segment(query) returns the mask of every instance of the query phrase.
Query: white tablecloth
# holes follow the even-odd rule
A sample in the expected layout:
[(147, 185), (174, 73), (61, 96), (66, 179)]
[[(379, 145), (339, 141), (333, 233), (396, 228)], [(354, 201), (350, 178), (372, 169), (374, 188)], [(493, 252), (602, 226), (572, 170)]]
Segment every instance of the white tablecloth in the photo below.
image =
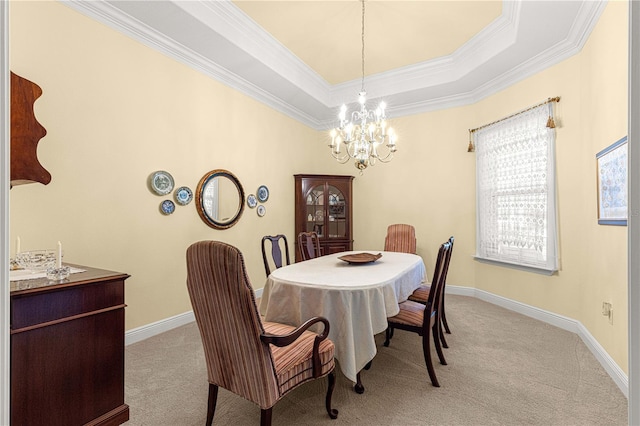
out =
[[(329, 338), (335, 343), (335, 356), (345, 376), (356, 383), (357, 373), (377, 354), (374, 335), (387, 329), (387, 317), (394, 316), (399, 312), (398, 303), (404, 301), (426, 278), (425, 267), (421, 257), (411, 254), (391, 252), (382, 252), (382, 257), (375, 262), (364, 264), (349, 264), (337, 258), (358, 251), (333, 254), (279, 268), (272, 272), (268, 278), (262, 294), (260, 309), (266, 320), (297, 326), (313, 316), (325, 316), (330, 322)], [(379, 252), (369, 251), (374, 254)]]

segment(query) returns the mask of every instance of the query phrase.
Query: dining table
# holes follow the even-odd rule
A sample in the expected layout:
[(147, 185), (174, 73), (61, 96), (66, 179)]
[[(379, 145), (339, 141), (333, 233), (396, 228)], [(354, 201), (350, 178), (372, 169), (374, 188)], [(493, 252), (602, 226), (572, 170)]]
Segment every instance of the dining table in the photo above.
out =
[(399, 313), (398, 303), (405, 301), (420, 284), (426, 281), (426, 268), (421, 257), (414, 254), (394, 252), (376, 252), (350, 251), (331, 254), (281, 267), (273, 271), (267, 278), (260, 301), (260, 312), (266, 321), (278, 322), (296, 326), (315, 316), (328, 318), (330, 325), (329, 337), (335, 345), (335, 355), (343, 375), (355, 383), (354, 390), (359, 393), (365, 392), (359, 372), (364, 368), (368, 368), (377, 352), (375, 335), (387, 329), (387, 318)]

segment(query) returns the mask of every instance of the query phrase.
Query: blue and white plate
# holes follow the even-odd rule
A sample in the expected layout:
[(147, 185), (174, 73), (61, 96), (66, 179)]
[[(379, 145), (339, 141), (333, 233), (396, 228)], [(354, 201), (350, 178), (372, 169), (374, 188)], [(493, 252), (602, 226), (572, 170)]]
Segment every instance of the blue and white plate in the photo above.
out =
[(192, 200), (193, 198), (193, 194), (191, 189), (185, 186), (184, 186), (177, 188), (174, 194), (176, 202), (181, 205), (185, 205), (189, 204)]
[(257, 197), (260, 202), (266, 202), (269, 196), (269, 192), (268, 188), (264, 185), (262, 185), (258, 188), (257, 193)]
[(150, 184), (151, 188), (156, 194), (161, 195), (167, 195), (173, 190), (174, 186), (174, 181), (172, 176), (168, 172), (159, 170), (153, 173), (150, 177)]
[(166, 215), (168, 215), (172, 214), (175, 210), (175, 204), (170, 200), (165, 200), (161, 203), (160, 208), (162, 213)]
[(247, 203), (248, 207), (253, 208), (255, 208), (257, 205), (257, 200), (255, 195), (253, 194), (251, 194), (247, 196)]
[(264, 205), (259, 205), (257, 209), (257, 214), (259, 217), (263, 217), (265, 215), (266, 211), (266, 209)]

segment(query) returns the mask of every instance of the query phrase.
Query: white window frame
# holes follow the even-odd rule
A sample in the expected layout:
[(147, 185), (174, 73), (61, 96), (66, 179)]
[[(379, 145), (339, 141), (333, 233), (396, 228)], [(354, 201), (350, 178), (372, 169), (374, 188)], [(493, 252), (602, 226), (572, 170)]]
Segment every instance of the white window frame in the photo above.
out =
[(474, 131), (476, 159), (476, 260), (539, 273), (552, 274), (559, 269), (556, 202), (555, 130), (547, 127), (547, 119), (552, 113), (552, 104), (546, 103)]

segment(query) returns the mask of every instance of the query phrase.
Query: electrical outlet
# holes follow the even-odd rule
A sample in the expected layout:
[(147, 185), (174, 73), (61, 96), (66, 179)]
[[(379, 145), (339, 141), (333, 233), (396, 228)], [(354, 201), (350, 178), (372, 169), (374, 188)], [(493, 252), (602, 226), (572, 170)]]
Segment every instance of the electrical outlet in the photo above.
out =
[(612, 304), (609, 302), (603, 302), (602, 307), (602, 315), (608, 317), (610, 325), (611, 324), (613, 324), (613, 311)]

